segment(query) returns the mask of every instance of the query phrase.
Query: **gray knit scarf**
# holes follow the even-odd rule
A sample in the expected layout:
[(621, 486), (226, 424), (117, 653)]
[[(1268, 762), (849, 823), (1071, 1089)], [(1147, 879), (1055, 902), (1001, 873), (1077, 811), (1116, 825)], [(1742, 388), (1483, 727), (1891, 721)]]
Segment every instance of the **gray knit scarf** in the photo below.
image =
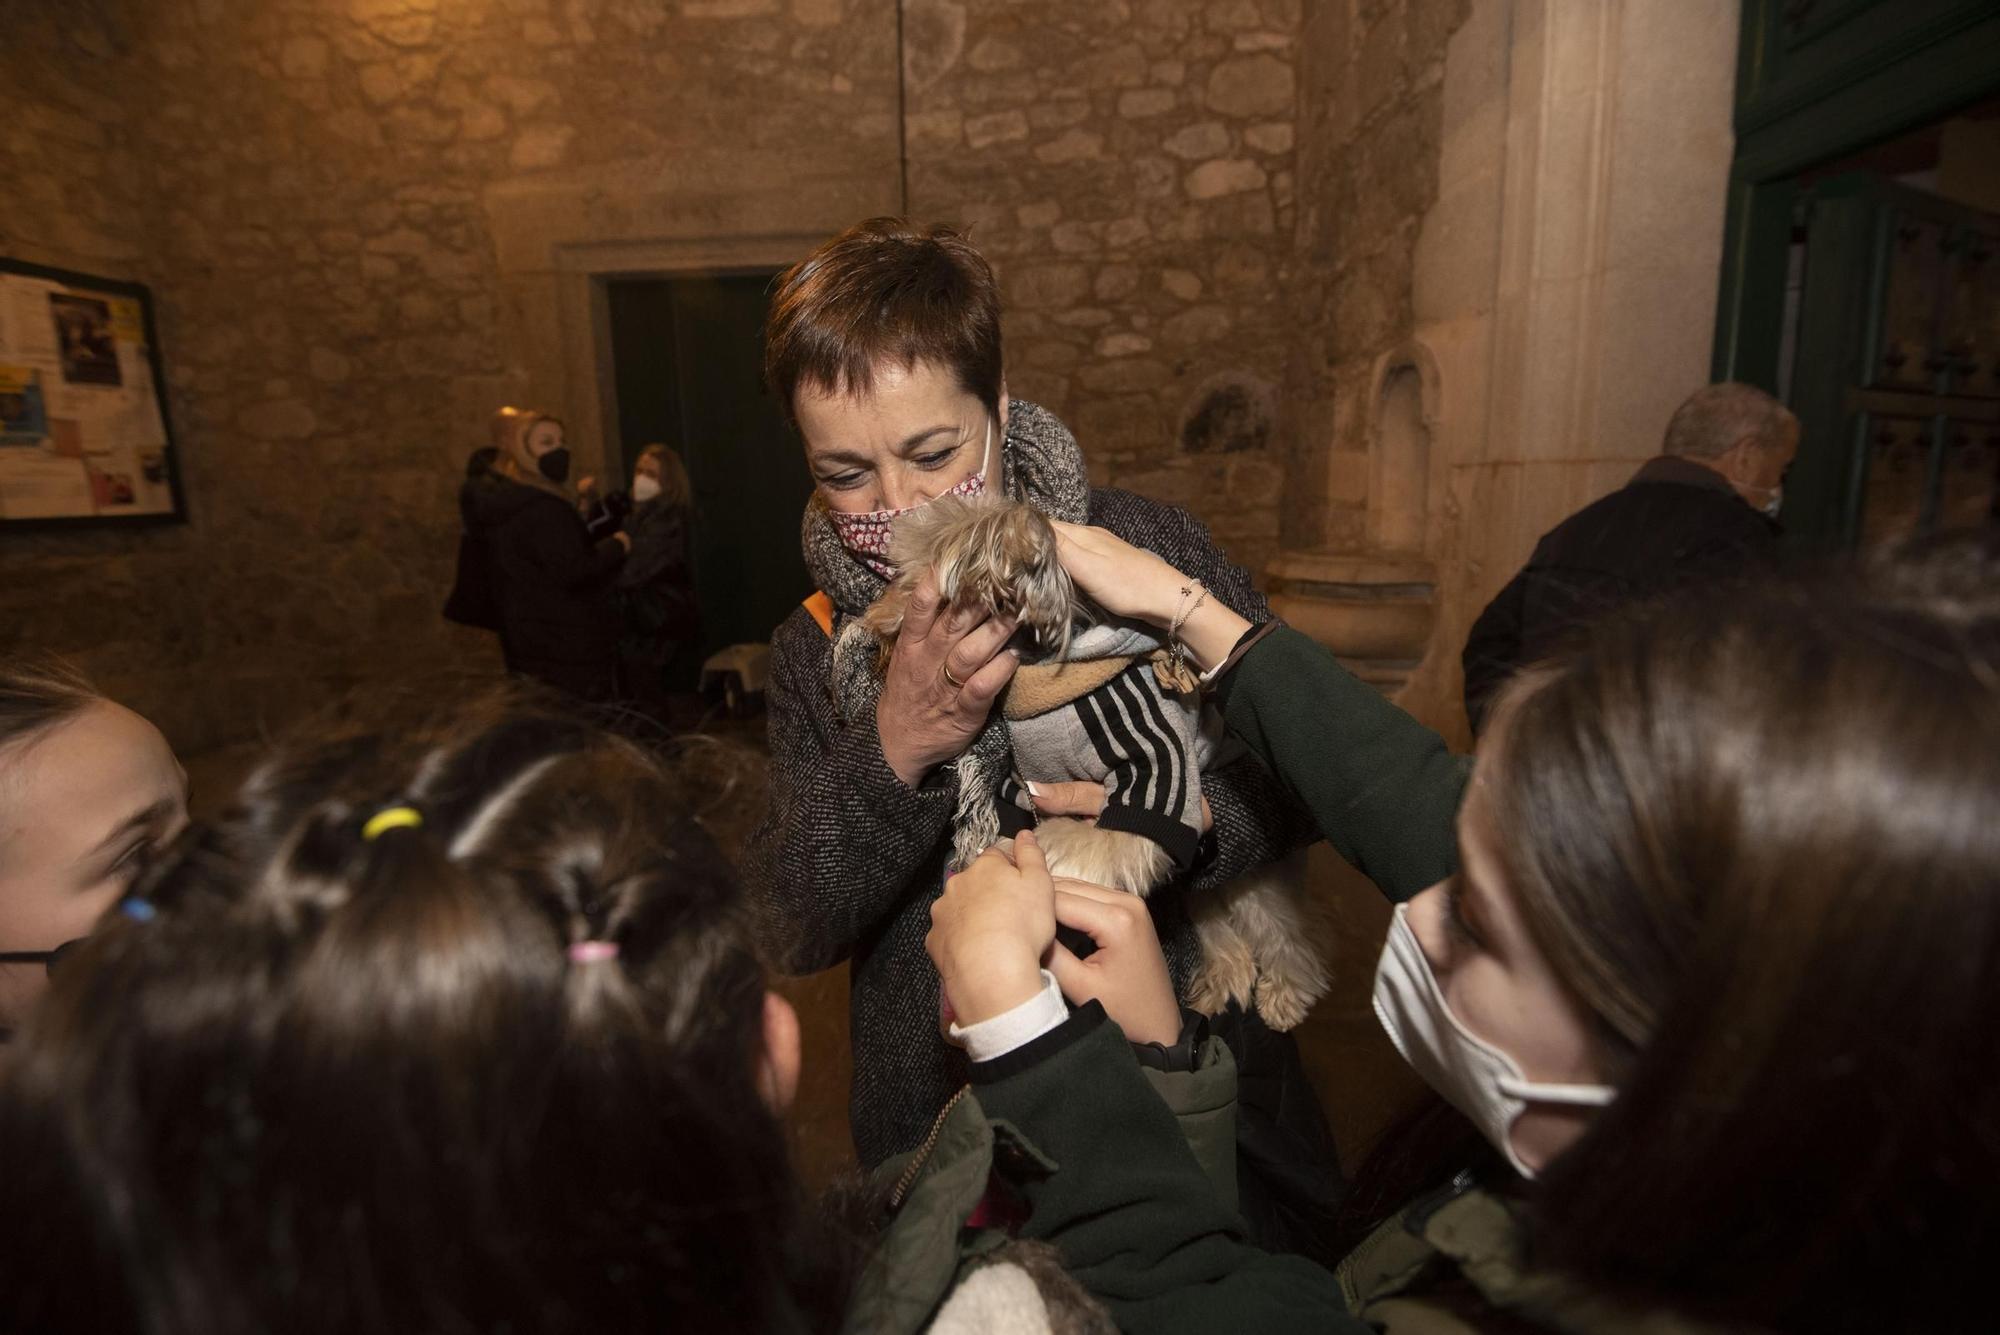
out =
[[(833, 695), (845, 723), (872, 720), (882, 686), (873, 669), (874, 644), (854, 619), (879, 597), (888, 583), (842, 545), (816, 490), (805, 509), (802, 525), (803, 559), (819, 588), (833, 600), (837, 611), (833, 665)], [(1026, 400), (1012, 399), (1001, 454), (1001, 491), (1060, 521), (1082, 524), (1088, 520), (1089, 480), (1082, 452), (1070, 431), (1052, 413)], [(1006, 723), (997, 709), (969, 748), (952, 765), (958, 777), (952, 868), (960, 869), (996, 840), (999, 827), (994, 793), (1009, 769), (1011, 756)]]

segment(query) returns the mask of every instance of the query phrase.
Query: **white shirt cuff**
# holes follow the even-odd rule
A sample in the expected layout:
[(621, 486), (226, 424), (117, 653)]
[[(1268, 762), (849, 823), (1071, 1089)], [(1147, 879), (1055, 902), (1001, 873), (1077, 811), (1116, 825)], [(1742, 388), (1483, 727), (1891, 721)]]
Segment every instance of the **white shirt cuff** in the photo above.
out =
[(1053, 974), (1041, 969), (1042, 990), (1032, 998), (1003, 1013), (967, 1026), (952, 1023), (948, 1028), (948, 1039), (965, 1049), (971, 1062), (981, 1062), (991, 1060), (1021, 1047), (1057, 1027), (1068, 1018), (1068, 1009)]

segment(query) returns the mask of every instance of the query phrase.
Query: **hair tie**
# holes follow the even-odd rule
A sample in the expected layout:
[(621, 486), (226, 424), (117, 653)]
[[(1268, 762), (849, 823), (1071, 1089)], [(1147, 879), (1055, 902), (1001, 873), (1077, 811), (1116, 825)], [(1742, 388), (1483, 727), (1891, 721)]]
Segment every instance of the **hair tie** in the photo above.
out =
[(615, 942), (599, 940), (586, 940), (573, 943), (567, 949), (568, 958), (574, 963), (583, 964), (615, 960), (619, 955), (619, 946)]
[(361, 834), (364, 841), (372, 841), (387, 831), (398, 828), (420, 828), (423, 823), (422, 814), (416, 809), (408, 805), (397, 805), (380, 810), (364, 824)]
[(149, 901), (136, 898), (125, 898), (119, 905), (119, 911), (125, 916), (137, 922), (150, 922), (158, 916), (158, 908)]

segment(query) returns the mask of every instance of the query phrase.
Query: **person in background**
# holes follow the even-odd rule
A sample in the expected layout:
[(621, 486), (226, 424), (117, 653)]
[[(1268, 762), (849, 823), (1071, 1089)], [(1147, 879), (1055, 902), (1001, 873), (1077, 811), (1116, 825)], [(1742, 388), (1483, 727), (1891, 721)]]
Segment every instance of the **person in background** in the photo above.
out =
[(89, 933), (95, 920), (125, 891), (148, 859), (186, 824), (187, 777), (158, 729), (139, 715), (101, 696), (86, 680), (55, 659), (0, 659), (0, 1036), (17, 1027), (44, 989), (58, 953)]
[(630, 507), (624, 530), (631, 539), (631, 552), (617, 578), (623, 621), (621, 648), (627, 687), (634, 699), (656, 717), (671, 721), (684, 712), (679, 702), (694, 704), (700, 661), (701, 620), (692, 567), (692, 494), (687, 471), (678, 453), (661, 443), (646, 445), (635, 464)]
[(1492, 697), (1514, 672), (1556, 650), (1563, 640), (1622, 606), (1699, 582), (1724, 582), (1775, 558), (1783, 478), (1799, 447), (1799, 421), (1769, 394), (1749, 385), (1727, 382), (1700, 388), (1679, 406), (1668, 425), (1662, 453), (1642, 466), (1624, 487), (1582, 509), (1542, 537), (1526, 565), (1487, 606), (1471, 629), (1463, 654), (1466, 710), (1475, 734), (1481, 729)]
[(503, 440), (493, 482), (473, 493), (473, 519), (491, 569), (507, 668), (588, 702), (606, 702), (619, 695), (618, 648), (619, 623), (613, 583), (630, 547), (630, 538), (620, 531), (593, 543), (566, 488), (571, 460), (560, 421), (541, 412), (505, 409), (500, 418)]
[[(477, 498), (481, 489), (490, 486), (501, 451), (497, 445), (474, 449), (468, 456), (458, 499), (461, 531), (453, 584), (442, 611), (445, 618), (457, 623), (498, 633), (501, 628), (500, 610), (485, 545), (474, 533)], [(508, 425), (506, 415), (515, 410), (503, 409), (495, 418), (496, 437)]]
[[(983, 1335), (990, 1331), (1141, 1332), (1326, 1332), (1340, 1305), (1332, 1277), (1305, 1261), (1255, 1252), (1203, 1161), (1226, 1162), (1232, 1136), (1212, 1094), (1233, 1087), (1233, 1064), (1220, 1042), (1169, 1053), (1182, 1018), (1134, 1016), (1127, 1035), (1092, 1004), (1060, 1034), (1022, 1041), (1023, 1017), (995, 1013), (974, 1033), (973, 1086), (943, 1110), (931, 1146), (825, 1213), (809, 1204), (788, 1159), (783, 1115), (801, 1075), (798, 1017), (764, 982), (743, 892), (652, 754), (572, 718), (472, 708), (441, 723), (303, 740), (260, 765), (222, 818), (194, 829), (132, 893), (145, 912), (113, 916), (67, 965), (0, 1072), (0, 1173), (14, 1205), (0, 1212), (0, 1329), (62, 1335), (516, 1331), (526, 1335), (613, 1335), (649, 1331)], [(980, 961), (1012, 959), (988, 913), (933, 929), (968, 1008), (1012, 985)]]
[[(1860, 570), (1754, 582), (1722, 604), (1693, 591), (1609, 619), (1502, 690), (1457, 822), (1459, 870), (1396, 909), (1375, 977), (1373, 1009), (1398, 1051), (1472, 1129), (1482, 1153), (1430, 1162), (1337, 1270), (1348, 1309), (1375, 1329), (1611, 1332), (1974, 1332), (1993, 1328), (1987, 1256), (2000, 1221), (2000, 1073), (1991, 1056), (2000, 1009), (2000, 599), (2000, 532), (1938, 538)], [(1224, 606), (1203, 606), (1182, 622), (1183, 644), (1212, 675), (1227, 727), (1302, 795), (1331, 836), (1349, 822), (1352, 720), (1339, 706), (1365, 690), (1321, 645), (1275, 622), (1258, 628)], [(989, 922), (973, 1016), (1027, 997), (1041, 959), (1070, 999), (1097, 994), (1116, 1022), (1172, 1006), (1145, 914), (1127, 913), (1121, 955), (1072, 959), (1042, 929), (1047, 898), (1065, 922), (1065, 896), (1030, 859), (992, 854), (949, 885), (932, 916)], [(1114, 614), (1172, 626), (1185, 576), (1101, 529), (1062, 528), (1065, 563), (1081, 589)], [(932, 945), (956, 1009), (962, 946)]]

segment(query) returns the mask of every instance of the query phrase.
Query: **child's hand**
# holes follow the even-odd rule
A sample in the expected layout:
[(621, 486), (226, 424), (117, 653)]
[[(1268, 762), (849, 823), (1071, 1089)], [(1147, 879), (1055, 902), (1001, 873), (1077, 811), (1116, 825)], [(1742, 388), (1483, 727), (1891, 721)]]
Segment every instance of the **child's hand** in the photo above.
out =
[(932, 927), (924, 943), (940, 974), (944, 995), (958, 1024), (968, 1026), (1001, 1014), (1033, 998), (1042, 988), (1041, 963), (1055, 939), (1054, 887), (1032, 833), (1024, 832), (1015, 841), (1012, 861), (996, 846), (980, 856), (969, 868), (947, 880), (943, 893), (931, 906)]
[(1082, 960), (1058, 942), (1053, 947), (1048, 966), (1065, 996), (1075, 1005), (1096, 999), (1132, 1043), (1174, 1044), (1183, 1030), (1180, 1008), (1148, 908), (1137, 896), (1066, 878), (1056, 886), (1055, 920), (1088, 935), (1098, 948)]

